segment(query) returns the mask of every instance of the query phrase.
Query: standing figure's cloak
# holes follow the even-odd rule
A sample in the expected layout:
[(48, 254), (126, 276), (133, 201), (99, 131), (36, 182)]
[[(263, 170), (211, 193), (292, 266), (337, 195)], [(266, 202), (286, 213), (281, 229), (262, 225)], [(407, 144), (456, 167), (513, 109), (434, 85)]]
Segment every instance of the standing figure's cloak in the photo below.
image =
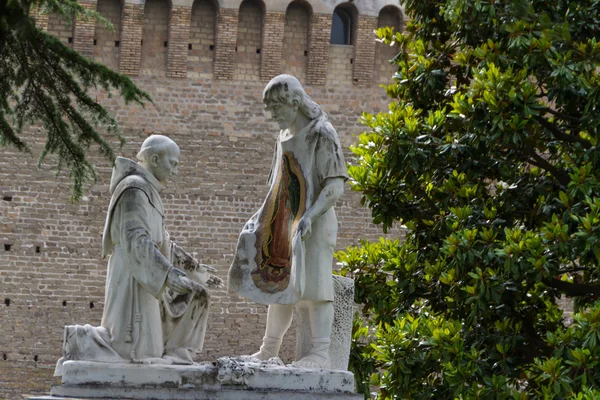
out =
[(318, 197), (328, 178), (348, 178), (345, 162), (338, 136), (325, 114), (321, 114), (293, 137), (283, 137), (283, 130), (278, 138), (269, 180), (270, 188), (262, 207), (246, 224), (239, 237), (235, 256), (229, 271), (229, 293), (238, 294), (255, 302), (265, 304), (294, 304), (301, 300), (324, 301), (333, 301), (332, 263), (337, 234), (337, 218), (332, 207), (313, 223), (311, 236), (303, 240), (296, 231), (297, 225), (304, 214), (313, 204)]

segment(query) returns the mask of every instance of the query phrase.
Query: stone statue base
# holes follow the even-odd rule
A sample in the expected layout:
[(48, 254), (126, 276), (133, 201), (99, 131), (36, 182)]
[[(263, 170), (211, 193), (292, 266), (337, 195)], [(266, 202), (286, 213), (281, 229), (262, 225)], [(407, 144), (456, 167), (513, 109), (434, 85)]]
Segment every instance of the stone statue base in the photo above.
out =
[(52, 387), (51, 396), (31, 397), (30, 400), (70, 398), (91, 399), (141, 399), (252, 400), (278, 400), (284, 398), (288, 400), (329, 399), (334, 400), (360, 400), (364, 396), (354, 393), (354, 375), (348, 371), (310, 369), (286, 366), (277, 358), (262, 362), (258, 359), (247, 356), (219, 358), (216, 363), (208, 363), (189, 365), (176, 365), (90, 362), (84, 361), (66, 361), (63, 365), (62, 385)]

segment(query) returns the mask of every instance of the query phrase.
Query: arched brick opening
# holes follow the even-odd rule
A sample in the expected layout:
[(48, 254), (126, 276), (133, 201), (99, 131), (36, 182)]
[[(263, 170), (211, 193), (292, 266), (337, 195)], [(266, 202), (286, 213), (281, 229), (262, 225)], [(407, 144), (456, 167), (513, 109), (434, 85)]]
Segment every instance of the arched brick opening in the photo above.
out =
[(202, 77), (211, 78), (213, 71), (213, 65), (215, 50), (215, 37), (218, 6), (214, 0), (195, 0), (192, 7), (190, 26), (190, 32), (188, 50), (188, 73), (195, 77)]
[(283, 43), (282, 66), (282, 72), (296, 76), (302, 82), (306, 82), (306, 74), (308, 63), (308, 43), (310, 19), (312, 14), (312, 7), (306, 1), (300, 0), (294, 0), (288, 7), (286, 11)]
[(150, 75), (165, 76), (167, 67), (168, 26), (169, 17), (171, 5), (167, 0), (147, 0), (144, 7), (144, 17), (140, 69), (140, 75)]
[(260, 63), (262, 40), (262, 29), (265, 11), (265, 7), (261, 0), (244, 0), (240, 6), (239, 13), (236, 52), (236, 63), (234, 75), (234, 79), (239, 80), (259, 80), (260, 76)]
[[(397, 70), (396, 64), (392, 64), (388, 62), (395, 57), (397, 53), (397, 48), (394, 46), (389, 46), (377, 41), (375, 52), (374, 73), (374, 79), (380, 83), (392, 83), (392, 76)], [(380, 10), (378, 21), (378, 27), (393, 27), (395, 31), (403, 31), (403, 20), (401, 10), (397, 7), (389, 5)]]
[(122, 6), (120, 0), (98, 0), (97, 5), (97, 11), (104, 17), (112, 23), (115, 31), (110, 33), (102, 23), (96, 23), (94, 39), (94, 53), (93, 51), (94, 60), (103, 64), (114, 70), (119, 70), (119, 53), (121, 30), (121, 16)]
[(336, 85), (352, 83), (353, 75), (354, 42), (355, 44), (358, 27), (358, 11), (355, 5), (350, 2), (346, 2), (339, 5), (335, 8), (332, 17), (332, 28), (330, 42), (329, 60), (327, 81), (328, 85)]
[(54, 13), (48, 14), (48, 33), (57, 37), (64, 43), (70, 47), (73, 47), (73, 28), (74, 24), (69, 24), (63, 17), (58, 15)]

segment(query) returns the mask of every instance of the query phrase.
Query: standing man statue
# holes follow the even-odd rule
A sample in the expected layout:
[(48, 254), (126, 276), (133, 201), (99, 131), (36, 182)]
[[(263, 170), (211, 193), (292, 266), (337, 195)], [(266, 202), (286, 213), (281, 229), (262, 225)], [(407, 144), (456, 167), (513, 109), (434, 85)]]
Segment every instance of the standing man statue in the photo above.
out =
[(247, 223), (239, 237), (237, 251), (229, 272), (229, 292), (243, 296), (257, 303), (269, 304), (266, 331), (260, 351), (253, 355), (262, 360), (277, 356), (285, 333), (291, 325), (294, 305), (308, 308), (312, 341), (311, 351), (295, 364), (299, 366), (313, 368), (330, 368), (329, 348), (333, 319), (333, 305), (334, 295), (332, 275), (333, 256), (337, 234), (337, 219), (333, 206), (343, 193), (344, 182), (348, 176), (338, 135), (319, 106), (307, 95), (299, 81), (291, 75), (279, 75), (269, 82), (263, 92), (263, 102), (281, 129), (277, 142), (269, 180), (270, 189), (261, 208)]
[(110, 184), (111, 199), (104, 229), (102, 248), (103, 257), (109, 256), (105, 294), (105, 303), (100, 327), (74, 325), (65, 327), (63, 356), (57, 365), (56, 375), (60, 375), (63, 360), (192, 364), (194, 354), (202, 348), (211, 298), (203, 285), (218, 286), (222, 281), (208, 272), (214, 269), (198, 263), (187, 253), (170, 241), (164, 226), (164, 209), (160, 194), (170, 177), (177, 173), (180, 151), (176, 143), (165, 136), (151, 135), (143, 143), (137, 157), (138, 163), (120, 156), (116, 160)]

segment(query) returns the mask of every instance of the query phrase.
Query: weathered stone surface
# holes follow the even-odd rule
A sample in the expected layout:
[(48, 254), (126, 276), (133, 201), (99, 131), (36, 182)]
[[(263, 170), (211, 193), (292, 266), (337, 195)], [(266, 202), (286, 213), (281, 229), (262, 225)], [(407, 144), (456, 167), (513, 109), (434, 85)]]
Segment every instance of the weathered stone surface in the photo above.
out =
[(288, 400), (363, 400), (363, 395), (343, 393), (323, 393), (255, 390), (223, 389), (216, 391), (208, 390), (186, 389), (157, 388), (137, 389), (113, 387), (107, 388), (103, 391), (105, 397), (97, 397), (98, 391), (97, 387), (75, 387), (71, 388), (63, 387), (68, 392), (68, 396), (57, 389), (55, 395), (49, 396), (43, 396), (29, 397), (28, 400), (73, 400), (73, 396), (79, 399), (92, 398), (96, 400), (114, 399), (159, 400), (277, 400), (283, 399)]
[(209, 363), (186, 365), (156, 365), (125, 363), (112, 363), (81, 361), (66, 361), (63, 366), (62, 384), (68, 386), (86, 385), (103, 386), (141, 387), (145, 386), (186, 387), (194, 387), (206, 389), (218, 389), (222, 386), (217, 381), (218, 368)]
[(208, 363), (191, 365), (151, 365), (124, 363), (120, 364), (78, 361), (66, 361), (63, 366), (63, 384), (52, 387), (51, 396), (34, 397), (29, 400), (57, 399), (61, 396), (98, 399), (109, 398), (154, 399), (197, 399), (226, 400), (279, 399), (358, 399), (362, 398), (354, 393), (354, 378), (352, 373), (345, 371), (318, 370), (292, 367), (285, 367), (280, 360), (271, 360), (265, 362), (249, 357), (222, 357), (215, 365)]

